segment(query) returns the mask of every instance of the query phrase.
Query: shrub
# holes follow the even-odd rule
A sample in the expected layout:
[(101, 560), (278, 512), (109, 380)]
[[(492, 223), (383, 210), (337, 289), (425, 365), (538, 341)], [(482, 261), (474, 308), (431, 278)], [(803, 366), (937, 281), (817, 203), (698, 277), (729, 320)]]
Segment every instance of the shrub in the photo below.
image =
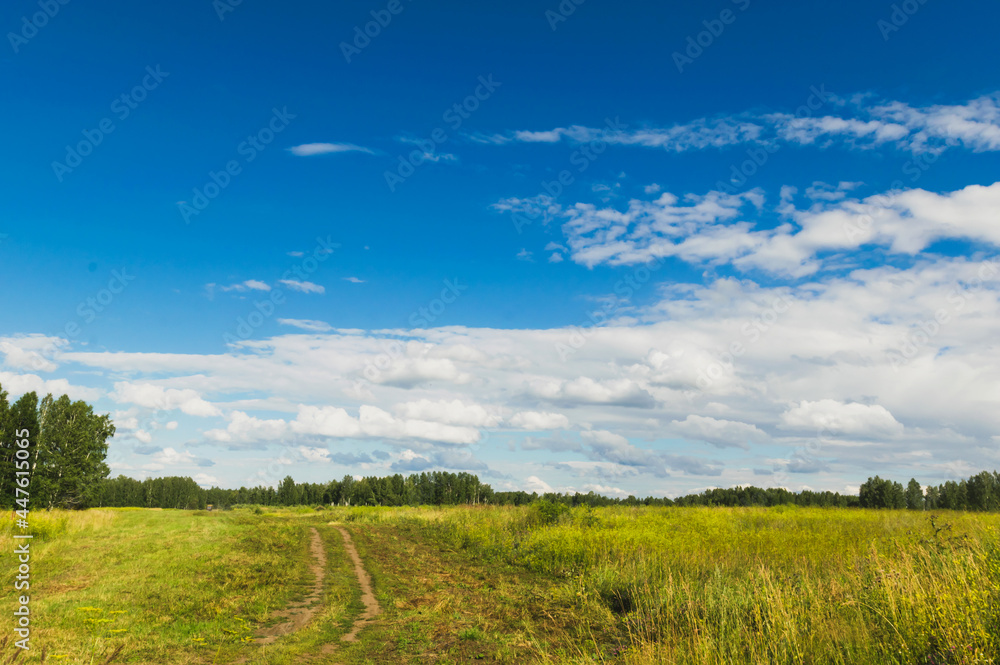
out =
[(531, 507), (531, 514), (535, 522), (542, 525), (548, 525), (556, 523), (562, 515), (569, 512), (570, 508), (564, 504), (551, 502), (546, 500), (535, 502)]

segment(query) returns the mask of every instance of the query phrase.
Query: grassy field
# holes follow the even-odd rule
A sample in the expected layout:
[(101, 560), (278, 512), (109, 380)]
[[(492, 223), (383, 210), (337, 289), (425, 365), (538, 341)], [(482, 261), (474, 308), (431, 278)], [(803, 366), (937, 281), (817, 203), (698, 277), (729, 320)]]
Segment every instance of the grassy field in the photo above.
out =
[[(122, 646), (112, 662), (129, 663), (634, 663), (996, 663), (1000, 657), (1000, 515), (821, 509), (632, 508), (572, 509), (538, 505), (528, 508), (355, 508), (212, 512), (111, 510), (33, 515), (32, 577), (33, 649), (25, 662), (39, 662), (44, 645), (50, 663), (103, 663)], [(304, 627), (263, 646), (253, 637), (268, 632), (277, 610), (308, 597), (315, 580), (309, 544), (313, 527), (319, 533), (327, 558), (313, 618)], [(358, 643), (340, 642), (362, 610), (358, 581), (335, 523), (347, 528), (373, 583), (382, 612), (361, 630)], [(1, 555), (4, 606), (14, 608), (12, 546)], [(9, 642), (0, 653), (0, 663), (14, 653)], [(12, 616), (0, 638), (12, 633)]]

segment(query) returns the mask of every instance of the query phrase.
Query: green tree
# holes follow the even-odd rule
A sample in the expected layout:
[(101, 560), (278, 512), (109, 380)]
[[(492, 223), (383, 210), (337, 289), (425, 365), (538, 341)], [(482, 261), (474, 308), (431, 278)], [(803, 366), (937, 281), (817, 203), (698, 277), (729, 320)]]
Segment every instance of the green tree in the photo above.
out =
[(286, 476), (281, 482), (277, 491), (277, 500), (279, 505), (286, 506), (294, 505), (295, 501), (296, 488), (294, 479), (290, 476)]
[(924, 495), (923, 490), (920, 484), (917, 480), (911, 478), (907, 486), (905, 495), (906, 503), (906, 507), (911, 510), (920, 510), (924, 508)]
[(115, 434), (115, 428), (108, 415), (96, 416), (91, 406), (81, 401), (73, 402), (65, 395), (56, 400), (48, 394), (38, 406), (38, 427), (32, 466), (32, 496), (38, 503), (49, 508), (57, 507), (77, 509), (96, 504), (100, 496), (102, 481), (109, 475), (109, 467), (104, 463), (107, 453), (107, 440)]

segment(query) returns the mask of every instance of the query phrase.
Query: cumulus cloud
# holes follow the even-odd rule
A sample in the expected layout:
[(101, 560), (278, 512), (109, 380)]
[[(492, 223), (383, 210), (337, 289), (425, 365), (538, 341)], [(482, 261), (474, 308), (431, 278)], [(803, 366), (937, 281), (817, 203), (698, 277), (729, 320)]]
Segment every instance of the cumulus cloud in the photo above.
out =
[(204, 467), (213, 466), (214, 462), (209, 459), (195, 456), (191, 453), (187, 451), (179, 451), (171, 447), (168, 447), (152, 455), (152, 464), (148, 465), (151, 470), (159, 470), (153, 467), (167, 468), (172, 467)]
[(448, 358), (416, 357), (405, 357), (392, 360), (388, 368), (377, 373), (374, 378), (374, 382), (381, 384), (403, 388), (412, 388), (426, 383), (440, 381), (456, 384), (463, 384), (468, 382), (471, 378), (469, 374), (461, 371), (452, 359)]
[(93, 401), (103, 396), (103, 391), (98, 389), (76, 385), (63, 378), (55, 379), (44, 379), (35, 374), (23, 374), (0, 371), (0, 384), (12, 398), (30, 392), (35, 392), (40, 395), (51, 394), (58, 396), (65, 394), (75, 400)]
[(37, 372), (54, 372), (59, 366), (47, 356), (51, 356), (67, 345), (66, 339), (35, 334), (0, 338), (0, 353), (4, 353), (4, 365), (11, 368), (21, 370), (31, 370)]
[(422, 471), (432, 467), (433, 463), (430, 459), (411, 450), (408, 449), (403, 451), (390, 467), (393, 471), (407, 473), (412, 473)]
[(418, 439), (449, 444), (469, 444), (479, 440), (479, 431), (469, 427), (461, 427), (418, 419), (396, 418), (386, 411), (372, 405), (361, 405), (357, 419), (338, 407), (301, 406), (298, 416), (291, 424), (291, 430), (299, 434), (341, 438), (382, 438), (396, 440)]
[[(201, 445), (220, 448), (262, 447), (283, 431), (275, 446), (323, 447), (322, 439), (342, 440), (346, 464), (373, 464), (364, 473), (385, 473), (393, 462), (367, 449), (380, 442), (414, 451), (433, 466), (489, 460), (489, 477), (511, 482), (534, 475), (560, 487), (586, 484), (680, 492), (706, 486), (706, 477), (723, 486), (759, 480), (753, 470), (781, 468), (813, 486), (838, 489), (869, 471), (873, 458), (900, 461), (910, 475), (932, 482), (954, 460), (982, 468), (993, 465), (996, 433), (1000, 428), (1000, 351), (995, 342), (1000, 310), (1000, 263), (994, 271), (990, 253), (971, 258), (924, 254), (909, 265), (855, 266), (809, 280), (756, 282), (747, 278), (706, 276), (704, 283), (655, 282), (649, 285), (649, 301), (588, 330), (583, 344), (562, 358), (557, 350), (579, 331), (575, 328), (531, 329), (448, 328), (314, 331), (244, 341), (212, 354), (131, 353), (67, 350), (59, 353), (60, 370), (132, 378), (128, 385), (154, 385), (153, 397), (127, 394), (136, 409), (189, 402), (196, 411), (206, 395), (231, 417), (212, 424)], [(815, 185), (810, 195), (818, 206), (844, 206), (856, 188)], [(812, 441), (823, 426), (822, 459), (794, 453)], [(162, 447), (184, 448), (169, 431), (144, 428)], [(467, 447), (473, 458), (438, 456)], [(525, 451), (515, 462), (493, 451)], [(5, 390), (19, 376), (0, 373)], [(926, 457), (900, 456), (916, 449), (929, 452)], [(558, 466), (547, 452), (558, 451)]]
[[(694, 265), (716, 266), (726, 263), (744, 272), (759, 271), (796, 278), (812, 274), (822, 267), (818, 257), (822, 252), (856, 250), (873, 245), (888, 253), (915, 256), (940, 240), (964, 240), (1000, 247), (1000, 228), (992, 219), (1000, 201), (1000, 182), (988, 186), (972, 185), (954, 192), (936, 193), (920, 189), (892, 190), (858, 199), (846, 196), (855, 184), (846, 182), (834, 189), (815, 186), (808, 190), (811, 206), (796, 209), (789, 189), (776, 209), (768, 209), (761, 191), (732, 194), (717, 191), (679, 196), (665, 192), (652, 201), (630, 200), (624, 209), (581, 203), (551, 209), (549, 214), (564, 220), (562, 227), (572, 260), (584, 266), (642, 266), (646, 270), (657, 270), (660, 260), (673, 257)], [(776, 226), (767, 221), (777, 212), (786, 221)]]
[(329, 462), (331, 459), (331, 454), (329, 450), (316, 447), (298, 446), (298, 450), (303, 459), (313, 463)]
[(760, 442), (767, 439), (767, 435), (754, 425), (742, 422), (720, 419), (692, 414), (682, 421), (672, 420), (672, 431), (683, 437), (703, 441), (719, 448), (734, 447), (748, 449), (751, 442)]
[(193, 480), (198, 484), (204, 488), (209, 488), (218, 485), (220, 481), (214, 476), (203, 473), (198, 473), (193, 476)]
[(285, 434), (287, 430), (287, 424), (284, 420), (278, 419), (265, 420), (251, 416), (241, 411), (233, 411), (229, 416), (229, 425), (224, 429), (213, 429), (205, 432), (206, 439), (226, 443), (274, 442), (280, 440)]
[(622, 435), (605, 430), (588, 430), (581, 432), (582, 439), (589, 444), (587, 450), (591, 459), (625, 467), (634, 467), (658, 477), (668, 476), (667, 466), (672, 466), (686, 470), (697, 466), (697, 473), (706, 473), (709, 466), (703, 463), (665, 454), (659, 451), (640, 448), (631, 443)]
[(529, 411), (523, 411), (514, 414), (508, 421), (511, 426), (520, 429), (530, 431), (538, 431), (560, 429), (566, 429), (570, 427), (570, 421), (565, 415), (557, 413)]
[(423, 399), (415, 401), (401, 403), (396, 406), (396, 411), (404, 418), (432, 421), (446, 424), (479, 427), (494, 427), (500, 422), (501, 417), (496, 411), (492, 411), (479, 404), (467, 403), (457, 399), (451, 400), (434, 400)]
[(863, 437), (891, 436), (901, 434), (904, 428), (887, 409), (880, 405), (868, 405), (857, 403), (844, 403), (829, 398), (815, 401), (803, 401), (792, 407), (781, 415), (779, 427), (790, 429), (818, 431), (825, 433), (842, 434)]
[(585, 376), (569, 381), (540, 380), (532, 382), (528, 388), (528, 393), (536, 397), (556, 403), (568, 405), (581, 404), (600, 404), (649, 408), (656, 403), (652, 395), (630, 379), (610, 379), (601, 381)]
[(193, 416), (208, 417), (221, 415), (221, 411), (214, 405), (204, 400), (198, 392), (192, 389), (172, 389), (149, 383), (116, 382), (110, 397), (120, 404), (130, 403), (149, 408), (168, 410), (178, 409), (184, 413)]

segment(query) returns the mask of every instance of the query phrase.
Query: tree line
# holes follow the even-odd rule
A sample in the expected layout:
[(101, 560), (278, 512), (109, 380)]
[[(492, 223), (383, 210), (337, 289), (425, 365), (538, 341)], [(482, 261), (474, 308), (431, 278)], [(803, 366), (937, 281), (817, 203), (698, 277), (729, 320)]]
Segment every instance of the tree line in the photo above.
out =
[(865, 508), (909, 509), (913, 510), (940, 509), (979, 511), (1000, 511), (1000, 472), (983, 471), (964, 480), (956, 481), (949, 481), (937, 486), (928, 486), (925, 490), (916, 479), (911, 479), (905, 488), (900, 483), (874, 476), (860, 486), (859, 505)]
[(191, 478), (183, 477), (152, 478), (141, 481), (123, 476), (101, 482), (94, 505), (105, 507), (140, 507), (204, 509), (209, 505), (219, 508), (243, 505), (279, 506), (324, 505), (365, 506), (448, 505), (492, 503), (495, 495), (491, 487), (472, 474), (436, 471), (404, 476), (399, 474), (383, 477), (364, 477), (358, 480), (348, 474), (342, 480), (323, 483), (296, 483), (291, 476), (286, 476), (276, 488), (268, 486), (242, 487), (238, 489), (202, 488)]
[(236, 505), (293, 506), (339, 505), (346, 506), (483, 505), (529, 505), (540, 501), (569, 506), (669, 506), (770, 507), (784, 505), (808, 507), (876, 508), (924, 510), (936, 509), (1000, 511), (1000, 472), (982, 472), (965, 480), (924, 488), (913, 478), (905, 488), (899, 483), (873, 476), (861, 486), (859, 495), (807, 490), (795, 492), (782, 488), (763, 488), (751, 486), (712, 489), (674, 499), (653, 496), (617, 498), (593, 493), (544, 493), (517, 491), (495, 491), (473, 474), (436, 471), (405, 476), (366, 477), (359, 479), (349, 476), (325, 483), (297, 483), (288, 475), (277, 487), (261, 486), (235, 489), (203, 488), (188, 477), (153, 478), (140, 481), (124, 476), (102, 481), (94, 505), (112, 507), (205, 508), (208, 504), (222, 509)]

